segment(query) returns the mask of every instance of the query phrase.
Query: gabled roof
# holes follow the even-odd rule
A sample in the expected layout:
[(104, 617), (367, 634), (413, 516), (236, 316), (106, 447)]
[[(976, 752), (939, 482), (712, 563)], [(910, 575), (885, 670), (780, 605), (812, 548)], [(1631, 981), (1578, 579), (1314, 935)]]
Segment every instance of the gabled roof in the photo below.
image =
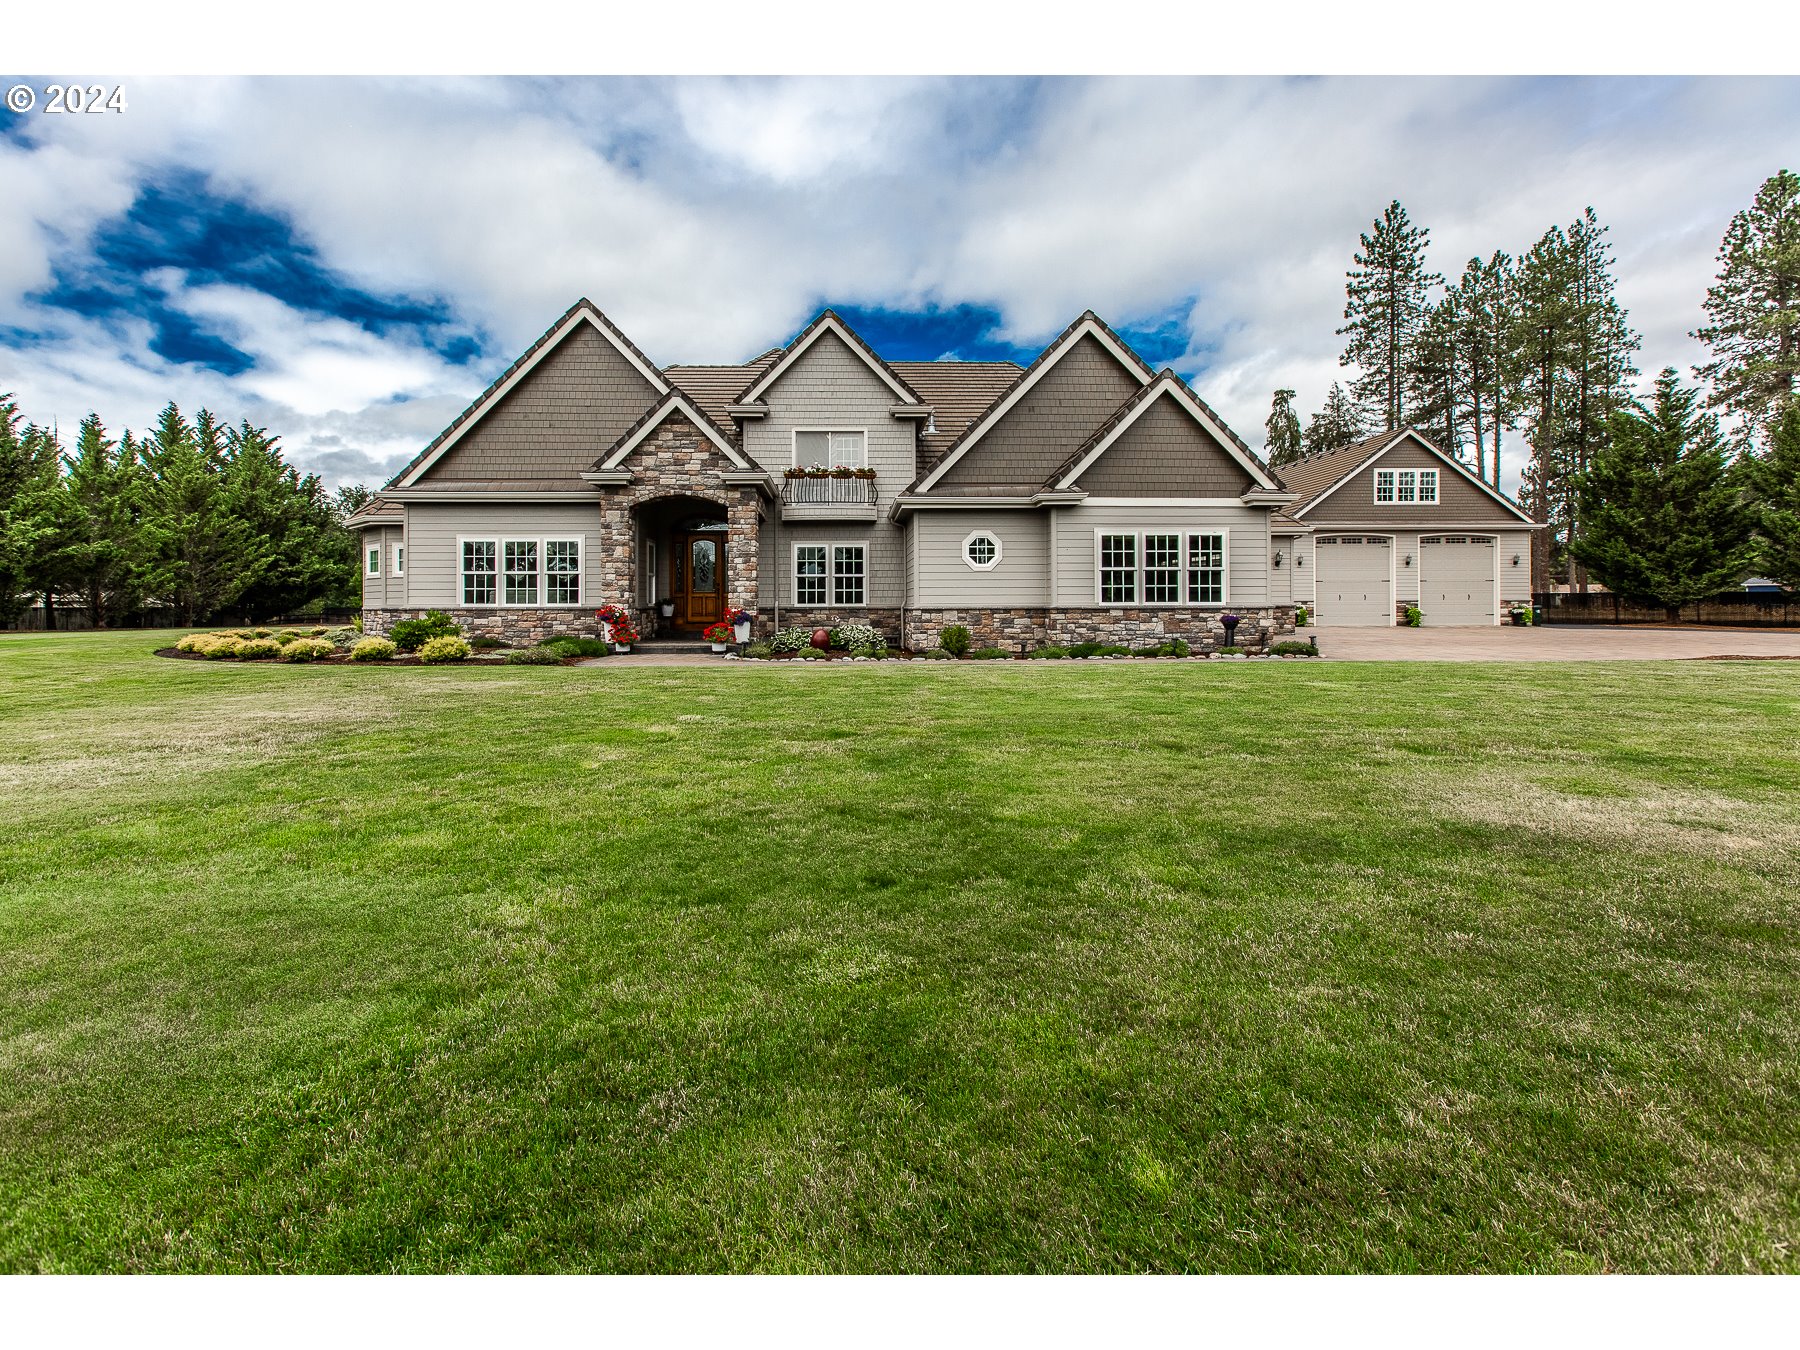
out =
[(1456, 458), (1445, 453), (1415, 427), (1386, 431), (1344, 447), (1305, 458), (1280, 470), (1281, 479), (1302, 496), (1288, 509), (1293, 516), (1301, 519), (1364, 469), (1390, 450), (1402, 439), (1411, 439), (1465, 480), (1473, 485), (1524, 523), (1537, 524), (1519, 505), (1477, 476)]
[(920, 404), (924, 402), (910, 385), (831, 309), (825, 309), (783, 350), (777, 360), (760, 374), (737, 400), (744, 403), (756, 401), (819, 339), (830, 332), (843, 340), (896, 395), (902, 402)]
[(1160, 398), (1166, 397), (1215, 437), (1258, 487), (1268, 491), (1280, 491), (1280, 485), (1265, 464), (1172, 369), (1165, 368), (1149, 383), (1127, 399), (1111, 417), (1044, 482), (1045, 489), (1062, 490), (1072, 489), (1082, 474), (1120, 438)]
[(966, 428), (1018, 378), (1022, 367), (1011, 361), (973, 362), (947, 361), (894, 362), (890, 365), (934, 410), (931, 427), (921, 427), (918, 433), (918, 472), (929, 471)]
[(378, 525), (400, 523), (404, 518), (404, 509), (401, 504), (376, 496), (345, 519), (345, 523), (348, 528), (360, 529)]
[(1121, 338), (1092, 311), (1088, 310), (1078, 317), (1041, 352), (994, 402), (990, 404), (946, 450), (931, 469), (919, 477), (907, 491), (927, 492), (948, 469), (964, 456), (998, 420), (1041, 380), (1083, 336), (1092, 336), (1124, 364), (1144, 386), (1155, 378), (1154, 372)]
[(585, 296), (568, 310), (404, 468), (389, 481), (388, 487), (408, 487), (447, 451), (564, 340), (584, 324), (593, 326), (661, 394), (671, 387), (657, 367)]
[(680, 389), (671, 389), (637, 420), (592, 466), (594, 470), (617, 468), (653, 431), (671, 416), (678, 413), (687, 417), (700, 431), (736, 468), (747, 470), (753, 467), (736, 446), (731, 438)]
[(762, 355), (743, 365), (665, 366), (662, 371), (670, 383), (688, 395), (698, 407), (723, 430), (732, 426), (729, 409), (751, 382), (772, 365), (779, 355), (779, 349)]

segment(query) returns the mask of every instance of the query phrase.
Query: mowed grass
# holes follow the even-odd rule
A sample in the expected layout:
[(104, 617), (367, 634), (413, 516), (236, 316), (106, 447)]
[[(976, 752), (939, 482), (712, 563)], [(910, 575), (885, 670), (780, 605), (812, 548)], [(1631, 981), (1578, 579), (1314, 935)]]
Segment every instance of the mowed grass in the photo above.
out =
[(668, 1270), (1056, 1271), (1797, 1270), (1800, 1252), (1800, 675), (1790, 664), (1486, 665), (999, 663), (893, 668), (333, 668), (167, 662), (152, 634), (0, 637), (0, 1268), (17, 1271)]

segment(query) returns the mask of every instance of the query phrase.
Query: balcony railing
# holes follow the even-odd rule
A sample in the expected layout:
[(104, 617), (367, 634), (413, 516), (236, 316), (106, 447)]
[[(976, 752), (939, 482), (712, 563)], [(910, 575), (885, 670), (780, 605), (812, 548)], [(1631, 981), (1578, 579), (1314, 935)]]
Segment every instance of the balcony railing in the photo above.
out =
[(868, 477), (802, 476), (783, 478), (781, 493), (783, 520), (875, 520), (877, 507), (876, 479)]

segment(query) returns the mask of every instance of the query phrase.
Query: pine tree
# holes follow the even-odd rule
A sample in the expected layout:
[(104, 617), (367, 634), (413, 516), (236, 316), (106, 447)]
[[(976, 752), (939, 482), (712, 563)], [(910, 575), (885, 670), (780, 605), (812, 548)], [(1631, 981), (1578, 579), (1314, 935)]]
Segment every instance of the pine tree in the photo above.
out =
[(1304, 453), (1301, 425), (1292, 405), (1296, 390), (1283, 388), (1273, 392), (1271, 411), (1266, 424), (1265, 457), (1270, 465), (1277, 468), (1296, 461)]
[(1539, 593), (1549, 589), (1552, 560), (1567, 501), (1563, 485), (1564, 422), (1568, 413), (1566, 374), (1576, 347), (1574, 264), (1568, 241), (1559, 227), (1548, 230), (1519, 263), (1516, 274), (1513, 349), (1519, 370), (1531, 457), (1520, 497), (1535, 520), (1552, 528), (1535, 532), (1532, 544), (1532, 590)]
[(1457, 295), (1453, 292), (1431, 307), (1417, 337), (1406, 369), (1409, 403), (1408, 424), (1420, 430), (1446, 453), (1462, 458), (1463, 435), (1460, 418), (1469, 385), (1468, 339)]
[[(147, 445), (146, 459), (153, 479), (147, 496), (144, 532), (147, 560), (144, 578), (148, 590), (181, 613), (184, 622), (191, 624), (234, 602), (255, 579), (270, 558), (267, 544), (246, 521), (234, 516), (221, 465), (211, 456), (223, 457), (223, 446), (210, 441), (205, 448), (173, 402), (165, 408)], [(205, 414), (200, 424), (211, 428), (216, 443), (216, 424)]]
[(1710, 323), (1690, 334), (1711, 347), (1714, 359), (1696, 368), (1696, 374), (1711, 383), (1710, 408), (1739, 415), (1756, 434), (1770, 435), (1800, 393), (1800, 176), (1783, 168), (1763, 184), (1750, 208), (1733, 216), (1718, 252), (1720, 271), (1704, 302)]
[[(1465, 330), (1469, 368), (1467, 417), (1475, 443), (1477, 474), (1499, 488), (1502, 468), (1502, 432), (1516, 427), (1520, 411), (1521, 374), (1517, 340), (1518, 285), (1512, 258), (1497, 250), (1485, 261), (1471, 257), (1458, 286), (1458, 302)], [(1491, 454), (1486, 445), (1491, 438)]]
[(31, 465), (18, 433), (21, 416), (12, 395), (0, 395), (0, 623), (15, 624), (27, 605), (26, 576), (34, 536), (26, 519), (23, 494), (31, 473)]
[(1372, 234), (1363, 234), (1346, 281), (1345, 326), (1337, 331), (1348, 339), (1339, 364), (1360, 367), (1362, 372), (1350, 387), (1373, 421), (1390, 430), (1405, 425), (1406, 372), (1413, 359), (1414, 347), (1428, 310), (1431, 290), (1444, 279), (1426, 268), (1429, 229), (1413, 226), (1397, 199), (1374, 224)]
[(1755, 491), (1760, 551), (1757, 567), (1765, 575), (1792, 590), (1800, 590), (1800, 400), (1792, 401), (1768, 438), (1767, 450), (1761, 457), (1749, 462)]
[(91, 625), (100, 629), (136, 607), (133, 581), (139, 561), (139, 518), (142, 506), (140, 474), (129, 438), (122, 445), (109, 438), (97, 415), (90, 413), (81, 423), (75, 454), (67, 463), (67, 485), (76, 518), (77, 541), (72, 551), (70, 575), (71, 586), (86, 597)]
[(1314, 454), (1348, 445), (1362, 438), (1367, 433), (1362, 410), (1346, 393), (1340, 384), (1333, 383), (1324, 407), (1310, 419), (1304, 434), (1304, 447), (1307, 454)]
[(226, 432), (222, 472), (226, 508), (233, 518), (251, 527), (262, 560), (234, 602), (252, 618), (272, 616), (296, 608), (334, 588), (346, 562), (335, 535), (342, 532), (317, 474), (302, 479), (282, 458), (277, 439), (244, 421)]
[(1744, 473), (1730, 458), (1715, 417), (1696, 412), (1699, 391), (1682, 388), (1672, 367), (1658, 377), (1652, 403), (1616, 412), (1609, 423), (1610, 443), (1595, 452), (1589, 470), (1578, 478), (1579, 509), (1586, 526), (1570, 550), (1608, 588), (1635, 602), (1664, 605), (1671, 622), (1679, 618), (1679, 607), (1739, 584), (1756, 560), (1752, 512), (1745, 495)]

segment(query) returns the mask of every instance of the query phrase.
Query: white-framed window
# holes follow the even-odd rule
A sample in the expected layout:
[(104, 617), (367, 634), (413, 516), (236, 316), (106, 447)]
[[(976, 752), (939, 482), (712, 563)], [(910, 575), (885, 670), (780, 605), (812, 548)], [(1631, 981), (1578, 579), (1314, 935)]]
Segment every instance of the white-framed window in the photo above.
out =
[(806, 607), (859, 607), (866, 604), (867, 558), (864, 543), (801, 543), (794, 545), (794, 605)]
[(573, 540), (544, 540), (545, 603), (552, 606), (580, 604), (581, 599), (581, 565), (579, 541)]
[(996, 567), (1002, 558), (1002, 546), (998, 535), (985, 531), (977, 531), (966, 536), (962, 543), (962, 557), (966, 565), (975, 570), (988, 571)]
[(1186, 541), (1187, 553), (1186, 602), (1192, 604), (1224, 604), (1226, 599), (1226, 536), (1221, 533), (1188, 533)]
[(503, 600), (506, 605), (534, 605), (538, 603), (540, 554), (538, 542), (534, 540), (506, 540), (502, 542), (503, 554)]
[(1228, 602), (1228, 531), (1188, 531), (1166, 526), (1135, 532), (1096, 532), (1097, 600), (1101, 605), (1222, 605)]
[(1178, 603), (1181, 599), (1182, 540), (1178, 533), (1147, 533), (1143, 540), (1142, 569), (1142, 591), (1144, 604), (1163, 604)]
[(575, 606), (582, 603), (582, 539), (523, 539), (460, 539), (462, 603), (466, 606)]
[(405, 573), (405, 544), (396, 544), (394, 550), (394, 576), (403, 577)]
[(461, 545), (462, 559), (461, 565), (463, 602), (464, 606), (490, 606), (498, 603), (498, 550), (496, 540), (464, 540)]
[(657, 554), (657, 542), (653, 539), (645, 539), (645, 567), (644, 592), (650, 604), (654, 605), (659, 601)]
[(826, 605), (828, 592), (827, 567), (828, 546), (823, 544), (799, 544), (795, 546), (794, 582), (794, 604), (801, 606), (822, 607)]
[(793, 461), (794, 468), (822, 464), (830, 468), (866, 468), (867, 464), (866, 431), (858, 429), (799, 429), (794, 432)]
[(377, 545), (365, 549), (365, 575), (372, 578), (381, 576), (381, 547)]
[(1374, 476), (1374, 500), (1375, 504), (1436, 505), (1439, 499), (1439, 470), (1434, 469), (1378, 469)]
[(1136, 581), (1137, 537), (1130, 533), (1102, 534), (1097, 535), (1098, 569), (1098, 598), (1101, 605), (1134, 604), (1137, 597)]

